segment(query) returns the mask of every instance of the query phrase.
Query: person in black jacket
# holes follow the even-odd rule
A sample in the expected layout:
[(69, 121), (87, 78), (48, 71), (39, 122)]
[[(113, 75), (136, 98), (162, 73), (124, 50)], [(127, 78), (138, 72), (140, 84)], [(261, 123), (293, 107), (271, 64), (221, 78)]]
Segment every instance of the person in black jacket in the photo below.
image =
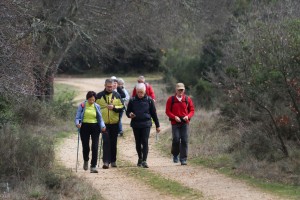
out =
[(127, 107), (126, 114), (131, 120), (130, 124), (133, 130), (134, 135), (136, 144), (136, 149), (138, 156), (138, 161), (137, 166), (141, 167), (148, 168), (147, 160), (148, 150), (148, 142), (150, 131), (152, 124), (152, 118), (156, 127), (156, 131), (160, 133), (160, 126), (156, 111), (155, 105), (153, 99), (146, 95), (146, 91), (145, 84), (140, 83), (136, 85), (136, 89), (137, 93), (136, 96), (131, 98), (129, 102)]

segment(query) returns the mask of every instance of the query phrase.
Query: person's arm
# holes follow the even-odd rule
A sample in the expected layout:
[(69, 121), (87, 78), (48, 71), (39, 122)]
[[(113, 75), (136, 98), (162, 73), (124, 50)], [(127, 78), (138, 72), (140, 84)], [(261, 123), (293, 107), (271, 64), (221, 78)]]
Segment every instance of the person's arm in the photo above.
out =
[(98, 122), (100, 126), (100, 127), (102, 131), (104, 127), (105, 129), (105, 124), (100, 110), (101, 110), (100, 104), (99, 106), (96, 102), (95, 104), (97, 111), (97, 112), (99, 116), (98, 120), (100, 121)]
[(165, 112), (167, 116), (171, 119), (175, 120), (175, 115), (172, 113), (171, 108), (172, 101), (172, 97), (169, 97), (166, 103), (166, 107)]
[(148, 85), (146, 86), (150, 88), (148, 89), (149, 91), (149, 96), (155, 101), (156, 100), (155, 95), (153, 88), (149, 83)]
[(130, 98), (130, 96), (127, 90), (124, 88), (124, 90), (123, 90), (125, 94), (126, 98), (125, 96), (124, 102), (128, 101)]
[(123, 111), (124, 106), (120, 96), (118, 93), (116, 93), (114, 94), (116, 98), (113, 102), (113, 109), (111, 109), (115, 112), (119, 113)]
[(193, 102), (190, 97), (189, 99), (188, 97), (188, 111), (189, 111), (188, 115), (189, 121), (194, 115), (195, 110)]
[(81, 113), (83, 112), (83, 107), (82, 109), (81, 103), (80, 103), (77, 109), (76, 115), (75, 118), (75, 124), (77, 128), (80, 128), (81, 124), (81, 119), (82, 121), (81, 117)]
[(131, 119), (130, 114), (132, 111), (132, 100), (129, 100), (129, 101), (126, 112), (126, 115), (129, 119), (130, 117)]
[(150, 108), (149, 108), (150, 110), (150, 114), (156, 126), (156, 128), (159, 128), (160, 126), (156, 110), (155, 104), (153, 99), (151, 99)]
[(135, 86), (132, 93), (132, 97), (135, 97), (136, 95), (136, 88)]
[(125, 98), (126, 96), (124, 92), (121, 87), (118, 86), (117, 88), (117, 92), (118, 92), (121, 98)]

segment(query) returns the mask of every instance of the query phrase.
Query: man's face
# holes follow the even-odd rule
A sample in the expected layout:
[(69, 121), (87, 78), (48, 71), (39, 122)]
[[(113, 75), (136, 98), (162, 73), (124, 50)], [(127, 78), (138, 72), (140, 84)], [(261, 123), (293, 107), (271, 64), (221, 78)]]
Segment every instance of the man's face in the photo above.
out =
[(183, 95), (185, 90), (183, 89), (176, 89), (176, 95), (180, 97)]
[(109, 93), (111, 93), (113, 91), (113, 87), (114, 83), (109, 83), (105, 84), (105, 90)]

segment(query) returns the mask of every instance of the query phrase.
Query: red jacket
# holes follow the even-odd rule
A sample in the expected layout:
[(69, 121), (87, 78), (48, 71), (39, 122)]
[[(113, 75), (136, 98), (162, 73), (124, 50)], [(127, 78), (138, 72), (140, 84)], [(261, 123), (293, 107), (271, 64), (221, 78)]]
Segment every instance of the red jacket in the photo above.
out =
[(186, 104), (186, 97), (184, 94), (182, 97), (182, 101), (180, 102), (174, 95), (174, 102), (171, 111), (172, 100), (172, 96), (169, 97), (166, 104), (166, 115), (170, 118), (171, 122), (171, 124), (175, 124), (177, 123), (175, 120), (175, 116), (181, 117), (188, 116), (189, 120), (188, 119), (187, 124), (193, 116), (194, 114), (194, 106), (192, 101), (190, 97), (188, 97), (188, 104)]
[[(155, 95), (154, 91), (152, 87), (149, 83), (145, 83), (146, 88), (146, 92), (147, 96), (150, 96), (154, 101), (155, 99)], [(136, 88), (135, 86), (132, 93), (132, 97), (135, 97), (136, 95)]]

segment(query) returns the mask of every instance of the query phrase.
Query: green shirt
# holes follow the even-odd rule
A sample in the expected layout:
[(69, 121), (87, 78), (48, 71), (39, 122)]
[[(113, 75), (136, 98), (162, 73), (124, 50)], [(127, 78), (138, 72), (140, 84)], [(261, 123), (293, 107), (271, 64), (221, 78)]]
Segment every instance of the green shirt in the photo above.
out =
[(85, 111), (83, 121), (83, 123), (97, 123), (96, 113), (96, 109), (94, 104), (90, 105), (89, 103), (86, 103), (85, 107)]

